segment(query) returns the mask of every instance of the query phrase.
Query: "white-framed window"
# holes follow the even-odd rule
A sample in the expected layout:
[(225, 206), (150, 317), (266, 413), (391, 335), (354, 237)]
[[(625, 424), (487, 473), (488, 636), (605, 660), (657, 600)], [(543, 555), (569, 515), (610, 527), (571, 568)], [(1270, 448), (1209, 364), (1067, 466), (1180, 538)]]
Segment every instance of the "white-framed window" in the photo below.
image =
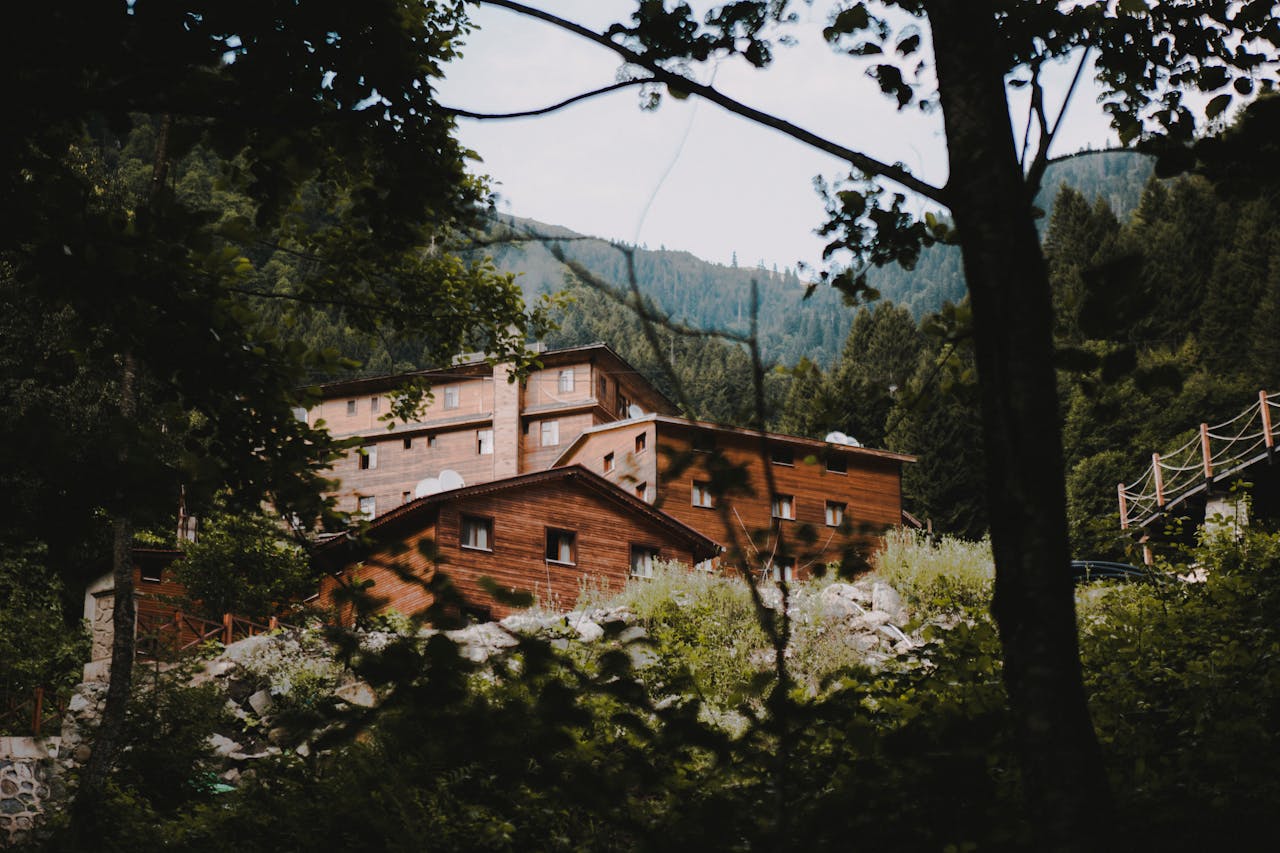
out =
[(477, 446), (477, 453), (480, 455), (492, 455), (494, 451), (493, 448), (493, 429), (479, 429), (476, 434)]
[(359, 455), (359, 470), (372, 470), (377, 468), (377, 445), (367, 445), (360, 448)]
[(370, 409), (371, 413), (378, 413), (380, 410), (380, 398), (376, 395), (371, 397), (370, 402)]
[(443, 401), (443, 405), (445, 409), (457, 409), (460, 405), (460, 387), (456, 385), (450, 385), (444, 387), (442, 391)]
[(540, 428), (540, 446), (547, 447), (559, 445), (559, 424), (558, 420), (541, 421)]
[(488, 551), (493, 551), (493, 518), (477, 516), (462, 515), (460, 523), (460, 545), (464, 548)]
[(795, 516), (795, 510), (794, 497), (790, 495), (784, 495), (778, 494), (773, 496), (771, 504), (771, 516), (776, 519), (794, 520)]
[(769, 575), (774, 582), (780, 581), (791, 582), (794, 578), (795, 561), (793, 558), (776, 556), (769, 561), (766, 567)]
[(346, 411), (348, 416), (351, 416), (357, 414), (357, 401), (353, 399), (347, 401), (346, 406)]
[(613, 471), (615, 467), (615, 460), (614, 453), (611, 452), (605, 455), (603, 459), (603, 470), (605, 473), (609, 473)]
[(576, 563), (576, 535), (573, 531), (551, 528), (546, 528), (545, 559), (550, 562), (572, 565)]
[(368, 519), (374, 518), (376, 514), (376, 499), (372, 496), (363, 496), (358, 498), (358, 513)]
[(654, 565), (659, 556), (658, 549), (648, 546), (632, 544), (631, 548), (630, 569), (631, 577), (652, 578), (654, 574)]
[(825, 504), (825, 522), (827, 526), (834, 527), (838, 527), (843, 523), (846, 504), (842, 502), (827, 500)]
[(575, 378), (573, 368), (559, 370), (558, 377), (558, 391), (562, 393), (572, 393), (575, 388)]
[(710, 489), (710, 483), (701, 481), (694, 481), (692, 485), (692, 505), (696, 507), (707, 508), (712, 508), (714, 505), (714, 499)]

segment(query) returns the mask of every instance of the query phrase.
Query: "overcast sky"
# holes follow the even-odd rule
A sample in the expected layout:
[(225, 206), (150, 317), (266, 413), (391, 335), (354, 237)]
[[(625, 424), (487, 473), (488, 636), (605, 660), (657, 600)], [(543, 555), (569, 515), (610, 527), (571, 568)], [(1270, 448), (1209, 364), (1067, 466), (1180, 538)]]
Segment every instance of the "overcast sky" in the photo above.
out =
[[(727, 264), (735, 251), (741, 265), (793, 266), (799, 261), (817, 266), (823, 242), (813, 231), (824, 219), (822, 204), (812, 185), (815, 175), (835, 179), (849, 172), (846, 164), (704, 102), (665, 98), (656, 113), (639, 110), (636, 89), (624, 89), (541, 117), (503, 121), (458, 120), (460, 140), (484, 160), (474, 168), (494, 179), (502, 210), (607, 238), (689, 251), (709, 260)], [(797, 2), (802, 24), (790, 30), (800, 43), (777, 49), (773, 66), (756, 72), (738, 58), (698, 72), (729, 95), (887, 162), (902, 161), (923, 178), (939, 185), (947, 178), (940, 114), (922, 115), (913, 107), (900, 113), (863, 74), (857, 61), (833, 52), (820, 38), (826, 12)], [(620, 62), (613, 52), (504, 10), (472, 7), (479, 30), (469, 36), (464, 58), (447, 68), (439, 99), (448, 106), (483, 112), (504, 112), (540, 107), (614, 81)], [(1110, 144), (1114, 139), (1087, 88), (1076, 96), (1053, 152), (1062, 153)], [(635, 0), (529, 0), (533, 4), (599, 31), (631, 14)], [(1063, 91), (1071, 70), (1063, 66), (1050, 88)], [(1026, 106), (1013, 108), (1020, 128)]]

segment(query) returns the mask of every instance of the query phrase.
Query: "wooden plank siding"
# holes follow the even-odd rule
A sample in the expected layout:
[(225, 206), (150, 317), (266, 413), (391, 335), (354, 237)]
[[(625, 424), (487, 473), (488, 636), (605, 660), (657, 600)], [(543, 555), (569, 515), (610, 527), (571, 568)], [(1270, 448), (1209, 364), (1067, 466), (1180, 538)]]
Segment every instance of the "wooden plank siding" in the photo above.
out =
[[(824, 443), (773, 434), (763, 439), (746, 431), (666, 417), (648, 418), (606, 426), (586, 434), (558, 460), (563, 464), (580, 464), (627, 488), (643, 477), (656, 484), (655, 507), (731, 549), (738, 542), (754, 563), (774, 552), (795, 558), (798, 578), (805, 576), (813, 564), (839, 561), (850, 547), (866, 557), (878, 545), (885, 529), (901, 522), (901, 464), (912, 457)], [(694, 481), (711, 483), (713, 455), (718, 462), (745, 472), (746, 489), (722, 496), (716, 506), (709, 508), (693, 505)], [(769, 477), (773, 478), (773, 493), (792, 497), (794, 519), (773, 519)], [(826, 524), (826, 501), (844, 504), (844, 524), (832, 527)], [(793, 464), (779, 464), (770, 460), (771, 447), (790, 451)], [(827, 458), (844, 460), (845, 473), (828, 470)], [(648, 450), (635, 453), (636, 437), (645, 433)], [(606, 473), (604, 459), (612, 452), (615, 469)], [(808, 531), (813, 542), (804, 542)]]
[[(377, 446), (377, 464), (360, 467), (361, 451), (353, 449), (335, 463), (332, 475), (341, 483), (335, 491), (340, 511), (357, 512), (360, 497), (373, 497), (377, 516), (416, 496), (417, 483), (446, 469), (456, 471), (468, 486), (547, 468), (587, 428), (618, 419), (623, 401), (638, 405), (647, 411), (672, 412), (672, 404), (607, 347), (597, 344), (542, 353), (543, 364), (514, 387), (507, 382), (508, 366), (476, 362), (420, 373), (332, 383), (319, 389), (323, 399), (306, 415), (313, 426), (322, 420), (335, 437), (364, 437), (364, 446)], [(378, 419), (390, 409), (388, 395), (410, 376), (432, 383), (434, 398), (416, 422), (391, 424)], [(558, 421), (558, 443), (542, 446), (541, 423), (548, 420)], [(477, 453), (477, 432), (492, 429), (494, 454)], [(445, 409), (446, 388), (456, 388), (458, 406)], [(572, 380), (571, 387), (561, 388), (561, 374)], [(435, 437), (437, 446), (427, 449), (428, 438)], [(354, 404), (355, 413), (348, 415), (348, 403)]]
[[(330, 567), (342, 565), (342, 574), (373, 581), (371, 592), (379, 601), (379, 609), (414, 614), (432, 604), (424, 584), (403, 578), (393, 564), (425, 582), (437, 571), (447, 573), (469, 605), (500, 618), (511, 611), (486, 594), (479, 580), (486, 575), (507, 590), (531, 592), (541, 605), (561, 610), (571, 608), (585, 588), (618, 591), (630, 575), (632, 545), (654, 549), (661, 558), (690, 565), (715, 553), (716, 544), (643, 504), (602, 479), (575, 465), (421, 499), (369, 529), (376, 544), (367, 552), (353, 552), (345, 542), (321, 548)], [(465, 516), (492, 520), (492, 543), (487, 551), (462, 545), (461, 520)], [(571, 564), (546, 559), (547, 529), (573, 532), (576, 551)], [(328, 577), (322, 587), (321, 601), (331, 606), (338, 580)]]

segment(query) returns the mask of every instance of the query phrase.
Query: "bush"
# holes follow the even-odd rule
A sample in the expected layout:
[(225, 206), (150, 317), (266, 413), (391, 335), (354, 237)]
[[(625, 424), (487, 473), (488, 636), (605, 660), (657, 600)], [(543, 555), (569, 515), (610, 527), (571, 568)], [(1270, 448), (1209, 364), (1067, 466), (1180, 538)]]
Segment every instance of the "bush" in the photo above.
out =
[(78, 621), (70, 625), (64, 616), (61, 580), (43, 562), (44, 553), (41, 548), (11, 551), (0, 557), (0, 691), (19, 697), (29, 695), (36, 687), (69, 688), (79, 681), (83, 664), (89, 653), (89, 631)]

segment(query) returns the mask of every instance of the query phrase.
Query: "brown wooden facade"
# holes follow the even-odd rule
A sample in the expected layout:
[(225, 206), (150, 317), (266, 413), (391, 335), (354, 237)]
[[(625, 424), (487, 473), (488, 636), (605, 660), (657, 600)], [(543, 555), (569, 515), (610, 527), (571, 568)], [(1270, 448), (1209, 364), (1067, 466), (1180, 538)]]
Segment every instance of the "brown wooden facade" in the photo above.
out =
[(340, 605), (339, 586), (356, 578), (373, 583), (369, 591), (381, 609), (410, 615), (423, 611), (434, 599), (424, 584), (437, 572), (445, 572), (460, 592), (473, 616), (500, 618), (511, 611), (487, 594), (479, 579), (486, 576), (506, 590), (531, 592), (542, 606), (571, 609), (585, 587), (616, 592), (629, 577), (638, 558), (655, 557), (690, 565), (709, 558), (719, 549), (715, 542), (581, 466), (570, 466), (513, 477), (417, 499), (377, 518), (368, 528), (367, 545), (336, 538), (319, 547), (317, 554), (332, 574), (321, 584), (321, 606), (336, 606), (346, 621), (352, 613)]
[[(475, 360), (436, 370), (335, 383), (320, 387), (321, 401), (305, 415), (312, 426), (322, 422), (335, 438), (365, 438), (361, 445), (336, 463), (332, 475), (340, 480), (338, 508), (355, 513), (364, 508), (374, 518), (418, 497), (420, 483), (451, 470), (468, 486), (550, 468), (564, 449), (589, 427), (629, 417), (633, 406), (644, 412), (673, 412), (675, 406), (603, 343), (540, 353), (540, 365), (522, 382), (509, 382), (509, 368)], [(416, 421), (405, 424), (382, 420), (390, 408), (390, 394), (410, 377), (431, 383), (433, 398)]]
[(811, 573), (813, 565), (868, 557), (887, 527), (902, 523), (901, 466), (915, 458), (902, 454), (740, 429), (659, 414), (587, 429), (560, 457), (557, 464), (585, 466), (634, 493), (642, 493), (655, 507), (720, 543), (735, 564), (744, 556), (757, 568), (769, 563), (799, 579)]

